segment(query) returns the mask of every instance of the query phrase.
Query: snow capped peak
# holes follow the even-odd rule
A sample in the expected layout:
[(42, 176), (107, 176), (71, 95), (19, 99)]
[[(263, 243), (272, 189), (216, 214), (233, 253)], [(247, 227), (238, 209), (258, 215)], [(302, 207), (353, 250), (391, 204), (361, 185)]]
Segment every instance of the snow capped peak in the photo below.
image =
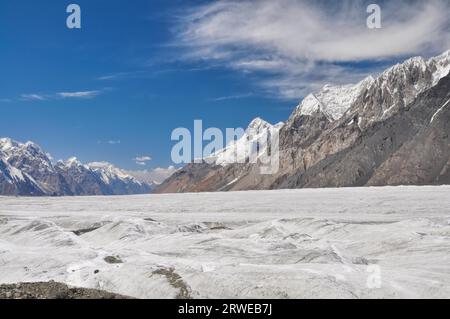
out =
[(149, 185), (143, 183), (111, 164), (106, 162), (98, 162), (85, 165), (79, 161), (76, 157), (72, 157), (65, 161), (61, 160), (53, 164), (46, 153), (42, 150), (40, 146), (32, 142), (21, 143), (8, 138), (0, 138), (0, 184), (2, 179), (8, 183), (13, 191), (22, 192), (26, 194), (53, 195), (114, 195), (147, 193), (151, 190)]
[(15, 141), (10, 138), (1, 138), (0, 141), (0, 149), (4, 151), (11, 149), (11, 148), (19, 146), (20, 143), (19, 143)]
[[(426, 73), (429, 72), (432, 74), (433, 80), (432, 82), (425, 85), (425, 88), (436, 85), (439, 80), (445, 76), (450, 72), (450, 50), (438, 56), (430, 58), (429, 60), (425, 60), (424, 58), (419, 56), (408, 59), (402, 63), (399, 63), (389, 68), (382, 73), (378, 80), (385, 80), (401, 76), (407, 76), (420, 71), (422, 77), (426, 77)], [(412, 80), (414, 81), (418, 80), (413, 78)]]
[(123, 175), (124, 177), (128, 177), (130, 175), (125, 174), (122, 170), (116, 167), (112, 164), (108, 162), (104, 161), (100, 162), (92, 162), (87, 164), (86, 166), (94, 170), (102, 170), (112, 174)]
[(371, 76), (369, 76), (355, 85), (351, 84), (347, 85), (334, 86), (329, 84), (325, 85), (320, 91), (315, 94), (309, 94), (300, 104), (296, 109), (295, 116), (297, 114), (310, 116), (318, 112), (322, 113), (331, 121), (341, 118), (345, 112), (349, 109), (359, 96), (362, 91), (370, 86), (376, 80)]
[(374, 83), (375, 82), (375, 78), (371, 75), (370, 75), (365, 78), (365, 79), (360, 82), (360, 85), (367, 88), (368, 87)]
[(57, 167), (64, 170), (73, 169), (80, 170), (85, 169), (89, 169), (80, 161), (79, 161), (77, 157), (71, 157), (66, 160), (61, 160), (57, 161), (56, 166)]
[(30, 173), (31, 170), (35, 169), (39, 170), (43, 172), (52, 170), (52, 165), (50, 160), (46, 154), (42, 150), (38, 145), (32, 142), (22, 143), (16, 141), (10, 138), (2, 138), (0, 141), (0, 150), (7, 161), (12, 165), (20, 169), (25, 169), (25, 172)]
[(0, 145), (6, 144), (7, 143), (11, 143), (12, 141), (12, 139), (10, 138), (0, 138)]
[(72, 157), (68, 159), (64, 162), (63, 163), (68, 167), (73, 167), (82, 166), (82, 163), (76, 158), (78, 157)]
[[(438, 56), (427, 60), (419, 56), (408, 59), (389, 68), (383, 72), (376, 78), (369, 76), (357, 84), (343, 85), (333, 85), (327, 84), (319, 91), (308, 95), (303, 99), (291, 116), (290, 122), (299, 116), (311, 116), (315, 114), (321, 114), (326, 116), (330, 122), (338, 120), (356, 103), (359, 105), (364, 103), (364, 109), (374, 109), (366, 120), (370, 122), (379, 118), (384, 118), (399, 108), (407, 105), (413, 101), (419, 94), (437, 84), (439, 80), (446, 76), (450, 73), (450, 50)], [(373, 98), (370, 102), (365, 101), (365, 97), (368, 91)]]
[(123, 170), (116, 167), (112, 164), (108, 162), (102, 161), (104, 162), (93, 162), (86, 165), (90, 169), (99, 174), (103, 181), (108, 185), (112, 180), (116, 180), (118, 179), (124, 181), (130, 180), (138, 184), (142, 184), (132, 176), (128, 174)]
[(19, 149), (24, 149), (38, 152), (42, 152), (42, 150), (39, 145), (36, 144), (30, 141), (29, 141), (25, 143), (21, 143), (10, 138), (1, 138), (0, 141), (0, 149), (4, 150)]
[(413, 57), (408, 59), (402, 63), (395, 64), (395, 65), (385, 70), (380, 76), (377, 80), (380, 81), (400, 76), (398, 75), (404, 76), (405, 73), (411, 72), (411, 70), (420, 70), (423, 72), (425, 72), (427, 68), (427, 62), (421, 57)]
[(302, 115), (306, 115), (310, 116), (317, 112), (321, 111), (323, 107), (322, 106), (320, 102), (314, 94), (309, 94), (308, 96), (304, 98), (302, 102), (297, 106), (297, 110), (299, 110), (301, 114)]
[(420, 56), (416, 56), (406, 60), (403, 64), (404, 65), (418, 65), (422, 66), (426, 65), (426, 62), (424, 58)]
[(42, 157), (47, 161), (49, 160), (47, 156), (43, 151), (40, 146), (30, 141), (29, 141), (22, 145), (22, 147), (28, 152), (32, 155), (38, 155)]
[(31, 141), (27, 141), (24, 145), (25, 147), (30, 148), (35, 148), (40, 150), (41, 149), (40, 146), (35, 143)]
[(449, 60), (450, 58), (450, 50), (448, 50), (446, 51), (440, 55), (432, 58), (429, 60), (436, 60), (434, 61), (445, 60)]
[(381, 97), (381, 101), (371, 101), (372, 105), (368, 105), (369, 109), (374, 107), (379, 113), (375, 112), (369, 120), (369, 122), (384, 118), (399, 108), (407, 106), (421, 93), (437, 84), (439, 80), (448, 75), (450, 68), (450, 56), (447, 52), (439, 56), (426, 60), (422, 57), (413, 57), (386, 70), (376, 79), (374, 89), (371, 95)]
[(441, 79), (446, 76), (450, 73), (450, 50), (436, 57), (430, 59), (428, 62), (429, 67), (432, 69), (433, 75), (433, 85), (436, 85), (439, 81)]
[[(284, 123), (281, 122), (273, 125), (258, 117), (251, 122), (244, 134), (237, 140), (231, 142), (224, 148), (216, 152), (209, 157), (208, 160), (213, 162), (217, 165), (225, 166), (237, 163), (245, 163), (252, 151), (252, 146), (258, 143), (261, 138), (279, 131), (283, 127)], [(259, 152), (258, 156), (266, 150), (262, 149)]]
[(42, 150), (40, 146), (32, 142), (21, 143), (14, 140), (10, 138), (2, 138), (0, 141), (0, 150), (6, 153), (10, 156), (19, 156), (21, 155), (30, 157), (35, 156), (39, 157), (46, 162), (48, 162), (48, 159), (46, 155)]
[(253, 129), (258, 131), (262, 129), (266, 129), (272, 127), (272, 125), (259, 117), (257, 117), (250, 123), (247, 130), (249, 129)]

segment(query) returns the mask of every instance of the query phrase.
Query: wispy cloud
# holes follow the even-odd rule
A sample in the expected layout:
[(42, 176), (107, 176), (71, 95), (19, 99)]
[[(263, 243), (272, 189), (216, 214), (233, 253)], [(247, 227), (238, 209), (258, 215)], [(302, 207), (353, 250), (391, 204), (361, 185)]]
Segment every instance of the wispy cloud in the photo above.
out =
[(271, 79), (260, 77), (262, 86), (282, 97), (292, 98), (324, 84), (325, 80), (343, 82), (347, 82), (380, 70), (380, 63), (375, 64), (373, 68), (362, 71), (354, 67), (351, 63), (387, 61), (413, 55), (430, 55), (447, 50), (450, 46), (450, 3), (446, 0), (436, 0), (424, 1), (414, 0), (380, 1), (382, 12), (382, 28), (374, 30), (366, 28), (366, 20), (368, 16), (366, 12), (367, 1), (359, 0), (328, 1), (324, 0), (267, 0), (251, 1), (223, 0), (197, 6), (179, 19), (177, 29), (176, 44), (185, 50), (181, 57), (190, 61), (204, 61), (247, 72), (269, 74)]
[(121, 144), (121, 140), (108, 140), (104, 141), (99, 141), (96, 143), (100, 144), (104, 144), (115, 145)]
[(152, 157), (150, 156), (140, 156), (133, 158), (133, 162), (134, 160), (136, 164), (143, 166), (145, 166), (147, 163), (148, 162), (152, 160)]
[(45, 101), (63, 99), (89, 99), (94, 98), (103, 93), (108, 89), (103, 89), (101, 90), (78, 91), (68, 92), (61, 92), (48, 94), (36, 93), (27, 93), (21, 94), (18, 98), (4, 99), (0, 99), (0, 102), (5, 102), (24, 101), (28, 102), (39, 101)]
[(122, 72), (118, 72), (104, 75), (97, 78), (97, 80), (103, 81), (114, 80), (137, 78), (145, 76), (149, 74), (149, 73), (150, 72), (141, 70), (141, 71)]
[(69, 92), (60, 92), (56, 94), (58, 96), (62, 98), (79, 98), (88, 99), (93, 98), (101, 94), (101, 91), (95, 90), (91, 91), (87, 91)]
[(40, 94), (22, 94), (20, 97), (21, 100), (26, 101), (43, 101), (48, 99), (49, 98), (45, 96)]
[(254, 93), (245, 93), (243, 94), (238, 94), (226, 96), (223, 96), (211, 99), (211, 101), (217, 102), (231, 100), (235, 100), (248, 98), (254, 95), (252, 94)]

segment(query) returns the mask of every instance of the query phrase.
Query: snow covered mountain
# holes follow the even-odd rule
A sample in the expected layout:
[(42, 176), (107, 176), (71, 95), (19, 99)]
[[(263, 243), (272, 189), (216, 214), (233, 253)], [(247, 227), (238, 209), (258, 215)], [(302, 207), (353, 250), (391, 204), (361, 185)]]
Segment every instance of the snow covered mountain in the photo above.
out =
[(307, 96), (297, 107), (291, 118), (298, 116), (310, 116), (316, 113), (321, 113), (326, 116), (330, 122), (338, 119), (342, 117), (344, 113), (348, 110), (357, 99), (363, 91), (368, 89), (375, 81), (373, 77), (370, 76), (354, 86), (353, 84), (340, 86), (325, 85), (319, 92), (314, 94), (312, 93)]
[(0, 143), (0, 195), (21, 195), (32, 196), (45, 195), (49, 196), (100, 195), (116, 195), (148, 193), (153, 186), (141, 182), (108, 163), (93, 163), (84, 165), (75, 158), (53, 164), (48, 155), (37, 145), (31, 142), (21, 143), (8, 138), (1, 138)]
[(421, 93), (436, 85), (438, 81), (450, 72), (450, 50), (441, 55), (427, 60), (421, 57), (415, 57), (407, 60), (388, 69), (375, 79), (369, 76), (357, 84), (339, 86), (325, 85), (319, 92), (310, 94), (302, 100), (291, 116), (289, 122), (293, 122), (298, 117), (318, 114), (325, 115), (330, 122), (338, 120), (348, 111), (360, 112), (360, 124), (372, 123), (387, 118), (410, 103)]
[(387, 119), (409, 105), (422, 93), (437, 85), (440, 80), (449, 74), (450, 70), (450, 50), (441, 55), (427, 60), (421, 57), (416, 57), (409, 59), (386, 70), (365, 90), (358, 97), (351, 107), (349, 111), (351, 118), (357, 116), (360, 126), (364, 129), (374, 123)]
[(3, 160), (4, 159), (0, 159), (0, 194), (22, 194), (39, 195), (43, 195), (43, 194), (39, 186), (30, 176), (25, 173), (23, 173), (19, 170)]
[[(369, 76), (357, 84), (340, 86), (326, 85), (318, 92), (308, 95), (295, 109), (285, 124), (279, 128), (280, 142), (280, 169), (276, 174), (268, 175), (259, 174), (258, 164), (240, 163), (224, 166), (218, 161), (210, 165), (202, 164), (191, 164), (180, 170), (158, 187), (157, 192), (189, 192), (289, 188), (358, 186), (371, 185), (402, 185), (445, 184), (450, 183), (450, 148), (448, 138), (450, 134), (450, 111), (448, 107), (450, 98), (450, 50), (438, 56), (427, 60), (421, 57), (411, 58), (386, 70), (376, 77)], [(233, 155), (227, 147), (220, 155), (224, 158)]]
[(145, 183), (130, 175), (123, 170), (116, 167), (110, 163), (106, 162), (95, 162), (87, 164), (88, 168), (100, 177), (103, 182), (110, 187), (114, 194), (133, 194), (148, 193), (154, 185), (152, 184)]
[[(237, 140), (232, 142), (223, 149), (216, 152), (209, 158), (208, 157), (207, 162), (213, 162), (217, 165), (225, 166), (236, 163), (245, 163), (253, 155), (257, 158), (258, 154), (255, 153), (257, 143), (264, 137), (279, 131), (284, 124), (285, 123), (280, 123), (273, 125), (260, 118), (256, 118), (251, 122), (243, 135)], [(264, 154), (266, 150), (262, 149), (258, 152)]]

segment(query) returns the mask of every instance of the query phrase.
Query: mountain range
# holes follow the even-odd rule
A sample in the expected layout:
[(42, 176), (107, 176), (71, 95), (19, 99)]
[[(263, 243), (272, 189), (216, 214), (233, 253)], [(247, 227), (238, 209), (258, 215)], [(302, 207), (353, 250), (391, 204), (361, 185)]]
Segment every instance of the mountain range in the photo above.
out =
[[(185, 192), (228, 191), (270, 189), (334, 187), (400, 185), (429, 185), (450, 184), (450, 149), (449, 144), (450, 124), (450, 50), (441, 55), (427, 60), (421, 57), (411, 58), (386, 70), (376, 77), (369, 76), (356, 84), (335, 86), (326, 84), (320, 91), (307, 95), (296, 108), (286, 122), (272, 125), (259, 117), (252, 121), (242, 137), (216, 152), (204, 163), (192, 163), (179, 170), (173, 169), (175, 173), (160, 185), (141, 180), (109, 163), (103, 162), (84, 164), (74, 158), (53, 163), (49, 156), (34, 142), (20, 143), (8, 138), (0, 138), (0, 195), (28, 196), (126, 195), (131, 194)], [(279, 136), (279, 170), (266, 176), (260, 173), (261, 164), (250, 162), (244, 158), (234, 162), (230, 159), (237, 158), (242, 150), (255, 141), (250, 132), (254, 130), (272, 135), (276, 132)]]
[(260, 164), (252, 163), (223, 161), (224, 157), (250, 141), (246, 136), (234, 142), (218, 153), (215, 162), (192, 163), (179, 170), (156, 189), (158, 193), (250, 190), (267, 189), (406, 185), (435, 185), (450, 183), (450, 149), (449, 145), (450, 121), (450, 50), (441, 55), (427, 60), (421, 57), (411, 58), (386, 70), (376, 77), (369, 76), (357, 84), (338, 86), (326, 85), (320, 91), (306, 96), (297, 107), (285, 123), (272, 125), (258, 118), (250, 124), (250, 128), (256, 125), (272, 132), (276, 129), (279, 134), (279, 155), (280, 167), (276, 174), (260, 175)]
[(0, 141), (0, 195), (19, 196), (67, 196), (90, 195), (121, 195), (149, 193), (154, 188), (152, 184), (142, 182), (109, 163), (103, 162), (83, 164), (74, 157), (66, 161), (60, 161), (53, 163), (48, 155), (36, 144), (32, 142), (22, 143), (4, 137)]

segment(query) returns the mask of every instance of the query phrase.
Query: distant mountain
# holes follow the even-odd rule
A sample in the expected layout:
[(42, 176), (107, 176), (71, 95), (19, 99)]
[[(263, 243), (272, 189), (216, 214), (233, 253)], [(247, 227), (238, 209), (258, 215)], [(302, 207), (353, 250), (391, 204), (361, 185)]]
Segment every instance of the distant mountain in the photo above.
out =
[[(229, 164), (215, 163), (190, 164), (177, 172), (157, 188), (156, 192), (189, 192), (316, 187), (344, 187), (349, 186), (450, 184), (450, 149), (449, 144), (450, 124), (450, 51), (439, 56), (426, 60), (420, 57), (412, 58), (390, 68), (375, 78), (369, 77), (355, 85), (337, 86), (327, 85), (318, 92), (307, 96), (294, 111), (284, 125), (278, 127), (280, 138), (280, 170), (274, 175), (260, 175), (258, 164), (246, 163)], [(217, 153), (228, 153), (227, 149)]]
[(46, 153), (37, 145), (31, 142), (21, 143), (8, 138), (1, 138), (0, 143), (0, 195), (41, 196), (67, 196), (90, 195), (121, 195), (149, 193), (154, 185), (141, 182), (109, 163), (93, 163), (84, 165), (75, 158), (53, 164)]

